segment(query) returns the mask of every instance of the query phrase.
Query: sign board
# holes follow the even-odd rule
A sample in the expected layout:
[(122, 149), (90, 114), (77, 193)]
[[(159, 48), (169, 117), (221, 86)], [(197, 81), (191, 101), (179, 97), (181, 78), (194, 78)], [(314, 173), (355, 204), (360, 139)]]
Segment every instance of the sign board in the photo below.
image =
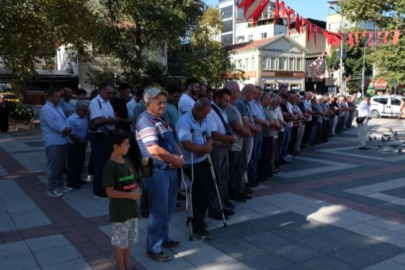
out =
[(374, 89), (379, 90), (386, 90), (388, 88), (388, 84), (387, 80), (384, 79), (384, 78), (381, 78), (377, 79), (374, 83)]
[(288, 71), (276, 71), (275, 74), (276, 76), (281, 77), (292, 77), (294, 76), (294, 72)]

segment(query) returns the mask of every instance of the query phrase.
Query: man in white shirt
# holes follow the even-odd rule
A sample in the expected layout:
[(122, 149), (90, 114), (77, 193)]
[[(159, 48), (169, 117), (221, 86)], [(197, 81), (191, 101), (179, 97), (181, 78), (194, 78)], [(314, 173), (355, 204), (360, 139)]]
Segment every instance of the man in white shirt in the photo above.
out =
[(200, 84), (198, 80), (193, 78), (190, 78), (186, 80), (186, 86), (185, 84), (186, 89), (179, 101), (178, 106), (179, 115), (181, 116), (189, 111), (194, 107), (195, 101), (197, 99), (200, 92), (199, 90)]
[(371, 119), (370, 114), (370, 100), (371, 96), (369, 94), (365, 94), (363, 100), (359, 105), (358, 110), (358, 116), (356, 120), (357, 124), (358, 124), (359, 148), (361, 150), (369, 150), (370, 148), (366, 146), (366, 142), (367, 132), (368, 121)]

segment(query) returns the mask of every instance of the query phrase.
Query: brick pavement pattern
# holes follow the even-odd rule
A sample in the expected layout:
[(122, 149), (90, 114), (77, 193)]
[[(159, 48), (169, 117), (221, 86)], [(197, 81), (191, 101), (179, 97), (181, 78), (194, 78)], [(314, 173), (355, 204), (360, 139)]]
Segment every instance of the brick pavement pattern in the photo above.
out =
[[(181, 247), (167, 251), (175, 258), (170, 262), (162, 264), (149, 260), (145, 255), (147, 220), (143, 219), (139, 222), (139, 239), (132, 249), (133, 264), (140, 269), (161, 270), (203, 269), (208, 270), (267, 270), (344, 269), (390, 270), (405, 269), (405, 169), (403, 165), (405, 154), (397, 152), (403, 148), (405, 135), (403, 122), (391, 119), (374, 119), (370, 126), (369, 135), (378, 137), (378, 141), (368, 142), (372, 150), (365, 152), (357, 149), (357, 130), (352, 129), (324, 144), (304, 150), (303, 155), (284, 168), (280, 174), (256, 188), (254, 198), (246, 203), (237, 205), (235, 216), (231, 217), (228, 228), (222, 228), (222, 221), (207, 219), (210, 229), (214, 237), (212, 241), (188, 241), (183, 204), (175, 214), (170, 225), (171, 238), (181, 241)], [(91, 184), (65, 195), (62, 199), (46, 196), (45, 154), (40, 131), (23, 131), (0, 134), (0, 270), (20, 269), (97, 270), (115, 269), (113, 247), (110, 243), (110, 228), (108, 214), (108, 202), (93, 198)], [(380, 142), (381, 135), (388, 132), (389, 127), (397, 130), (402, 141)]]

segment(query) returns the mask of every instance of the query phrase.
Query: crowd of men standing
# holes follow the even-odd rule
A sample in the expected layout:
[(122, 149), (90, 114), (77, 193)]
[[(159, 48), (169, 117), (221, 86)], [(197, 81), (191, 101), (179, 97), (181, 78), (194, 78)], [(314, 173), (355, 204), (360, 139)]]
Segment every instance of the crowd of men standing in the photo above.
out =
[[(183, 168), (186, 176), (193, 181), (193, 217), (192, 222), (194, 236), (204, 240), (212, 238), (204, 221), (207, 213), (211, 219), (227, 219), (236, 213), (232, 201), (244, 203), (252, 198), (255, 188), (275, 175), (306, 147), (327, 142), (329, 138), (351, 128), (356, 107), (355, 96), (316, 95), (306, 91), (303, 96), (282, 86), (276, 91), (264, 91), (259, 87), (248, 83), (241, 90), (239, 84), (233, 81), (228, 82), (223, 89), (213, 90), (195, 79), (188, 79), (183, 87), (176, 85), (168, 85), (164, 91), (151, 87), (134, 91), (129, 84), (122, 84), (114, 97), (114, 85), (105, 83), (92, 93), (90, 102), (85, 100), (85, 92), (80, 92), (77, 100), (72, 101), (72, 89), (53, 90), (48, 93), (48, 100), (41, 110), (40, 119), (47, 159), (48, 196), (61, 197), (65, 193), (89, 183), (81, 179), (88, 143), (92, 146), (89, 164), (89, 180), (93, 180), (94, 197), (108, 199), (102, 180), (103, 167), (112, 152), (105, 138), (110, 130), (119, 129), (127, 131), (131, 146), (128, 156), (142, 180), (141, 215), (149, 218), (147, 248), (148, 256), (158, 261), (166, 261), (170, 258), (161, 248), (179, 246), (178, 242), (169, 239), (169, 221), (175, 209), (180, 185), (179, 169)], [(219, 196), (217, 195), (208, 157), (212, 159)], [(67, 184), (63, 179), (64, 170), (67, 174)]]

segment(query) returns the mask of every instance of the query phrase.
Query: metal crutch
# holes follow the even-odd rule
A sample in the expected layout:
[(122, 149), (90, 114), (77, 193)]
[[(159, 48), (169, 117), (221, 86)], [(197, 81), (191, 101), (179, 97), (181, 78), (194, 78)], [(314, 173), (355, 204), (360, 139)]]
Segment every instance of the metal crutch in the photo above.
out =
[[(216, 191), (216, 192), (219, 202), (222, 215), (223, 223), (223, 227), (226, 228), (228, 227), (226, 222), (224, 210), (222, 203), (222, 199), (221, 199), (218, 187), (214, 170), (213, 164), (209, 153), (208, 156), (208, 160), (214, 184)], [(206, 142), (206, 136), (204, 132), (203, 137), (204, 135), (204, 139)]]
[(182, 167), (181, 169), (181, 180), (185, 188), (186, 204), (186, 216), (187, 218), (186, 223), (188, 224), (189, 228), (189, 241), (193, 241), (192, 230), (192, 220), (193, 216), (192, 203), (192, 196), (191, 194), (192, 182), (190, 183), (190, 187), (187, 187), (184, 177), (184, 172)]

